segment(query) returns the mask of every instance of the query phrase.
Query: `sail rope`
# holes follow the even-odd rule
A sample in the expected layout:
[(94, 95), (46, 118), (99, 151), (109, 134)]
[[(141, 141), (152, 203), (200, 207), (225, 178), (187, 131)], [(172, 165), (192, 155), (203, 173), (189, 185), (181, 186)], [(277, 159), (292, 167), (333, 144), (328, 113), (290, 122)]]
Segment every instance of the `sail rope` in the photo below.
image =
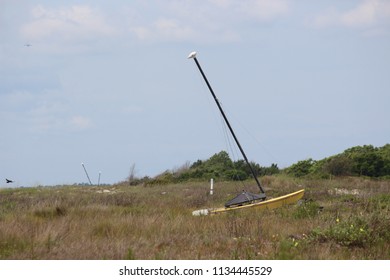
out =
[[(234, 142), (232, 136), (228, 130), (227, 124), (225, 122), (222, 116), (220, 117), (221, 121), (221, 126), (223, 130), (224, 134), (225, 144), (227, 151), (231, 158), (233, 163), (233, 169), (235, 176), (234, 174), (235, 177), (238, 172), (235, 162), (237, 162), (239, 157), (239, 153), (238, 148), (235, 144), (231, 143)], [(240, 190), (242, 190), (246, 187), (243, 180), (241, 180), (238, 178), (233, 178), (234, 186), (235, 184), (236, 189), (240, 188)], [(222, 103), (221, 106), (223, 106)]]
[(272, 153), (271, 153), (269, 148), (264, 145), (265, 144), (261, 142), (242, 122), (242, 121), (233, 114), (229, 108), (224, 107), (224, 110), (226, 110), (233, 121), (238, 124), (241, 129), (258, 145), (259, 145), (266, 154), (271, 158), (274, 163), (282, 162)]

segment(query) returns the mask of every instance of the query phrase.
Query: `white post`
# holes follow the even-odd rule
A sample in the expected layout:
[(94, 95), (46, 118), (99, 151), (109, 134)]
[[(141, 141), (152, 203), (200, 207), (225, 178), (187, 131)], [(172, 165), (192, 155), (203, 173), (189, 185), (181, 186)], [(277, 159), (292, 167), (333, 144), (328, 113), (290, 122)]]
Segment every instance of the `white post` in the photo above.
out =
[(210, 195), (213, 195), (213, 185), (214, 181), (213, 178), (211, 178), (210, 183)]

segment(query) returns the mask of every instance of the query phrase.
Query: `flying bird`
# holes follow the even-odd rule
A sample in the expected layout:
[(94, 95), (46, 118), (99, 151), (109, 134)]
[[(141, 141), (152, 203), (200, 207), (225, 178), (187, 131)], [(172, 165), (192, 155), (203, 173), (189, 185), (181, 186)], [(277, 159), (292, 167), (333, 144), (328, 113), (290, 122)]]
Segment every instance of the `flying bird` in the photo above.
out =
[(27, 47), (31, 47), (32, 45), (28, 43), (23, 46)]
[(13, 183), (14, 181), (6, 178), (6, 183), (8, 184), (9, 183)]

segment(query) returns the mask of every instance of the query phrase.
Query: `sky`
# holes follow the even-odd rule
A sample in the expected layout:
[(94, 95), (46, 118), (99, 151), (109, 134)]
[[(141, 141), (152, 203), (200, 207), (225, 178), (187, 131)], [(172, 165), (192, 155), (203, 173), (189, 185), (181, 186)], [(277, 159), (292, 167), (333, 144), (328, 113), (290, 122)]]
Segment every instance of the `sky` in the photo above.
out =
[[(68, 184), (88, 182), (81, 163), (85, 166), (92, 182), (96, 184), (101, 171), (101, 183), (115, 183), (125, 180), (133, 166), (137, 177), (154, 176), (168, 170), (173, 170), (199, 159), (206, 159), (222, 150), (230, 152), (233, 160), (241, 159), (239, 153), (229, 144), (220, 114), (193, 60), (186, 58), (193, 51), (197, 51), (197, 57), (228, 117), (249, 159), (265, 167), (275, 163), (282, 168), (308, 158), (319, 160), (358, 145), (382, 146), (390, 141), (390, 0), (311, 1), (307, 0), (258, 0), (236, 1), (231, 0), (97, 1), (54, 1), (0, 0), (0, 187)], [(11, 184), (5, 184), (5, 177), (15, 181)]]

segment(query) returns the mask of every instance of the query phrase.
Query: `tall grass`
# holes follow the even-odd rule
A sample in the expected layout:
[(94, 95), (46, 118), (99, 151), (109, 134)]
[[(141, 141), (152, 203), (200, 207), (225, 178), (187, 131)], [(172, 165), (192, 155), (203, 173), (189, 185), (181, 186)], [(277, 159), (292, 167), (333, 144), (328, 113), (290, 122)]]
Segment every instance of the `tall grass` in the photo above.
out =
[[(270, 198), (292, 192), (302, 188), (306, 189), (305, 200), (301, 204), (273, 210), (263, 211), (251, 209), (204, 217), (192, 217), (191, 212), (196, 209), (221, 206), (244, 187), (238, 183), (218, 182), (214, 185), (214, 195), (209, 195), (209, 184), (196, 182), (181, 184), (146, 186), (131, 186), (125, 185), (90, 187), (84, 186), (80, 187), (68, 186), (48, 188), (28, 188), (0, 190), (0, 259), (390, 259), (390, 181), (371, 180), (363, 178), (343, 178), (328, 180), (293, 179), (286, 177), (263, 177), (262, 181)], [(257, 187), (249, 181), (247, 190), (255, 192)]]

